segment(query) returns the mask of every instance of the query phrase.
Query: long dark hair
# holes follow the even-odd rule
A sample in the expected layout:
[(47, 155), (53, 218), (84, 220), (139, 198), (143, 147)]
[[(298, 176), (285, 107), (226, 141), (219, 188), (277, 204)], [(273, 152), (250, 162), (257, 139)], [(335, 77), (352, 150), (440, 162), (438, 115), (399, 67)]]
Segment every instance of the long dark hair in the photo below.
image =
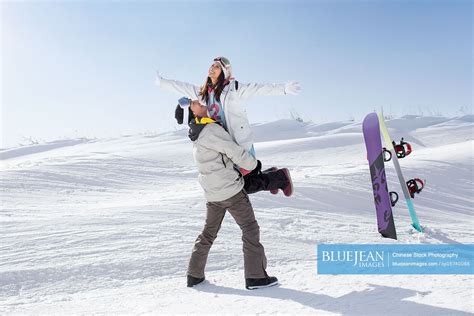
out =
[(226, 82), (223, 71), (222, 70), (215, 85), (214, 86), (210, 77), (207, 77), (205, 82), (203, 86), (201, 88), (199, 95), (205, 100), (207, 105), (209, 102), (209, 96), (208, 87), (209, 87), (213, 88), (215, 95), (216, 100), (220, 102), (220, 97), (223, 90), (226, 84)]

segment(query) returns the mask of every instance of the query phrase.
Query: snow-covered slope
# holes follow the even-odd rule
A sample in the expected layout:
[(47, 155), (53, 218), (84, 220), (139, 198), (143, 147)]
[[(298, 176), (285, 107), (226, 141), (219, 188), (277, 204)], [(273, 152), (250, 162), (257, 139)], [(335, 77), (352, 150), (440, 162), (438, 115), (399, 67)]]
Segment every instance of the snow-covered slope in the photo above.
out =
[[(109, 139), (69, 140), (1, 151), (0, 313), (126, 313), (193, 312), (359, 314), (434, 314), (473, 313), (473, 276), (416, 276), (334, 276), (317, 274), (315, 248), (318, 243), (473, 243), (473, 116), (455, 118), (407, 116), (389, 121), (388, 126), (393, 137), (411, 142), (415, 152), (400, 162), (406, 176), (427, 179), (427, 187), (414, 201), (421, 224), (425, 227), (425, 233), (419, 234), (410, 227), (410, 219), (405, 205), (400, 202), (394, 210), (399, 241), (382, 239), (377, 232), (370, 180), (360, 122), (337, 122), (325, 124), (302, 123), (287, 120), (255, 125), (257, 155), (265, 167), (276, 166), (290, 168), (296, 190), (292, 198), (261, 192), (251, 197), (261, 230), (261, 239), (268, 257), (268, 272), (280, 278), (281, 286), (257, 291), (244, 291), (243, 263), (239, 228), (230, 216), (226, 217), (208, 260), (205, 283), (193, 289), (186, 288), (184, 275), (193, 243), (203, 226), (205, 203), (192, 157), (192, 146), (184, 130), (152, 136), (133, 136)], [(392, 166), (387, 164), (390, 190), (401, 191)]]

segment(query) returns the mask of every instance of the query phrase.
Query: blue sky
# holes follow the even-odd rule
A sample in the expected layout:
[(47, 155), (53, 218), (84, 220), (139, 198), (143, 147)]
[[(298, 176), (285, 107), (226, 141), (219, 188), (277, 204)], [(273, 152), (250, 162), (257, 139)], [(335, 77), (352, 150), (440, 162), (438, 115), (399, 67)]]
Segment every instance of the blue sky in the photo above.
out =
[(283, 82), (294, 79), (300, 82), (303, 90), (300, 96), (258, 97), (244, 103), (251, 122), (261, 122), (290, 117), (290, 111), (295, 111), (306, 120), (317, 122), (363, 118), (366, 113), (381, 107), (395, 115), (414, 113), (454, 115), (462, 105), (472, 113), (472, 1), (291, 1), (280, 1), (105, 1), (1, 2), (1, 98), (2, 148), (14, 146), (24, 137), (48, 140), (73, 136), (101, 137), (152, 131), (160, 132), (175, 129), (174, 108), (179, 97), (154, 86), (155, 69), (165, 77), (189, 82), (199, 85), (203, 83), (209, 66), (215, 56), (224, 55), (232, 61), (235, 78), (242, 82)]

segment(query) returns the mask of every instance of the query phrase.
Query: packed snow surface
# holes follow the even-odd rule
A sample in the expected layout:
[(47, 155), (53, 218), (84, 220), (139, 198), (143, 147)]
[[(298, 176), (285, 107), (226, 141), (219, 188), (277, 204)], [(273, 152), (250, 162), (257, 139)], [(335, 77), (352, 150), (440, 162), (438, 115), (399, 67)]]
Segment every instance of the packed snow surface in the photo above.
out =
[[(192, 144), (184, 130), (154, 135), (135, 135), (106, 139), (74, 139), (1, 150), (0, 269), (0, 314), (85, 314), (108, 313), (155, 314), (159, 312), (182, 313), (291, 313), (375, 315), (418, 315), (473, 314), (473, 275), (318, 275), (317, 269), (316, 245), (324, 243), (456, 244), (474, 242), (473, 190), (473, 116), (467, 115), (453, 118), (408, 116), (387, 121), (391, 136), (398, 141), (402, 137), (413, 145), (413, 153), (400, 161), (405, 177), (426, 179), (426, 189), (413, 201), (425, 233), (418, 233), (413, 229), (406, 205), (401, 200), (393, 210), (399, 240), (384, 239), (377, 233), (375, 211), (361, 123), (352, 121), (317, 124), (286, 120), (254, 125), (256, 155), (265, 167), (289, 167), (296, 191), (292, 197), (261, 192), (251, 196), (268, 260), (268, 273), (279, 278), (280, 286), (254, 291), (245, 290), (244, 283), (241, 233), (231, 216), (227, 216), (209, 255), (205, 283), (192, 289), (185, 286), (185, 274), (193, 242), (204, 226), (205, 202), (192, 156)], [(402, 194), (392, 163), (386, 163), (389, 189)]]

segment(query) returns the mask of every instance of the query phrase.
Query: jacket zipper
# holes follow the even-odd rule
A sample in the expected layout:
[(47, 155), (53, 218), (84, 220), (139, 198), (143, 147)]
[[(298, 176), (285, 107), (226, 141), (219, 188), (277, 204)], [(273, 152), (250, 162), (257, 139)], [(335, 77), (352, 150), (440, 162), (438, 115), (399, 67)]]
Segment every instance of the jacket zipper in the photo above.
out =
[(228, 88), (226, 92), (224, 97), (224, 101), (221, 104), (222, 107), (224, 112), (225, 119), (227, 124), (226, 125), (226, 129), (233, 138), (233, 132), (231, 128), (230, 129), (230, 124), (228, 120), (229, 117), (227, 112), (226, 111), (227, 108), (225, 104), (227, 96), (230, 90), (230, 82), (227, 86)]
[(222, 163), (223, 163), (225, 168), (226, 168), (226, 164), (224, 160), (223, 154), (221, 153), (220, 152)]

